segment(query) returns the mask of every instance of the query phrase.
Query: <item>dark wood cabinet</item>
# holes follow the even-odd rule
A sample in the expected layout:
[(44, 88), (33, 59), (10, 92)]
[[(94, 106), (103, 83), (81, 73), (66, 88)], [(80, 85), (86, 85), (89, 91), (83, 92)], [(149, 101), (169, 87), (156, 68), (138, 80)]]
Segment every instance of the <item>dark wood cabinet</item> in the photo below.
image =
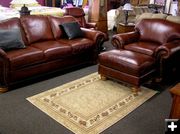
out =
[(97, 29), (105, 33), (107, 33), (107, 0), (91, 0), (89, 4), (89, 12), (88, 16), (89, 22), (95, 22), (97, 25)]
[(116, 9), (122, 5), (124, 5), (125, 1), (126, 0), (107, 0), (107, 10), (114, 9)]

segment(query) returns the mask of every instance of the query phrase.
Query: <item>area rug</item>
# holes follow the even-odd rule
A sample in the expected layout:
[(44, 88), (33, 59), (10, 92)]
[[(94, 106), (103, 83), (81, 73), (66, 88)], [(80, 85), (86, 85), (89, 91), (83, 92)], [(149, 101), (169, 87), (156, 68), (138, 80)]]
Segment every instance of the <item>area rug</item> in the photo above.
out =
[(71, 82), (50, 90), (44, 92), (31, 97), (28, 97), (27, 100), (58, 122), (73, 132), (77, 134), (97, 134), (103, 131), (127, 115), (154, 95), (156, 94), (156, 91), (142, 87), (142, 91), (139, 93), (133, 93), (130, 88), (114, 81), (110, 80), (102, 81), (97, 72), (77, 80)]

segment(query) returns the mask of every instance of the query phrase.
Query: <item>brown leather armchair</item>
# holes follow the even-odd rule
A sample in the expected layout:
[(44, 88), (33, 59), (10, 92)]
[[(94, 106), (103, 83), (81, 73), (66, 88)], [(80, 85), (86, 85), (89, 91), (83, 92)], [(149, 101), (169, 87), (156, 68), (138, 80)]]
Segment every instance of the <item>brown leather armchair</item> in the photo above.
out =
[(161, 78), (168, 77), (170, 76), (166, 73), (171, 74), (176, 71), (177, 76), (178, 76), (180, 65), (180, 24), (160, 19), (143, 19), (135, 25), (135, 31), (127, 33), (119, 34), (114, 35), (112, 38), (112, 43), (115, 48), (119, 49), (123, 49), (131, 51), (140, 53), (154, 58), (156, 62), (158, 73), (159, 71), (160, 77)]
[[(85, 18), (85, 14), (83, 9), (78, 7), (72, 7), (70, 8), (65, 8), (65, 14), (63, 15), (69, 15), (74, 17), (79, 23), (81, 27), (93, 29), (97, 30), (97, 24), (92, 22), (86, 22)], [(105, 50), (105, 47), (104, 49), (103, 44), (105, 40), (106, 41), (110, 40), (109, 39), (107, 33), (104, 33), (104, 41), (102, 41), (101, 41), (102, 43), (100, 44), (98, 50), (99, 48), (99, 52)]]
[(74, 17), (79, 23), (81, 27), (88, 28), (98, 29), (97, 28), (96, 23), (94, 23), (86, 22), (85, 18), (85, 14), (83, 9), (78, 7), (73, 7), (69, 8), (65, 8), (65, 14), (63, 15), (70, 15)]

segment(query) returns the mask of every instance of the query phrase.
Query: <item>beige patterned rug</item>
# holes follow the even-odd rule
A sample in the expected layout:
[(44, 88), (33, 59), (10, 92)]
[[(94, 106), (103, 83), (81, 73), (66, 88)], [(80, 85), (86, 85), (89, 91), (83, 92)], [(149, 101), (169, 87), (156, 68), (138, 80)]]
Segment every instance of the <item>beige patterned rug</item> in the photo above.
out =
[(27, 100), (58, 122), (73, 132), (79, 134), (97, 134), (103, 131), (127, 115), (154, 95), (156, 94), (156, 91), (151, 90), (143, 87), (141, 92), (137, 94), (132, 93), (130, 88), (122, 85), (116, 82), (108, 80), (102, 81), (97, 73), (92, 74), (82, 78), (63, 85), (59, 87), (49, 90), (31, 97), (27, 98)]

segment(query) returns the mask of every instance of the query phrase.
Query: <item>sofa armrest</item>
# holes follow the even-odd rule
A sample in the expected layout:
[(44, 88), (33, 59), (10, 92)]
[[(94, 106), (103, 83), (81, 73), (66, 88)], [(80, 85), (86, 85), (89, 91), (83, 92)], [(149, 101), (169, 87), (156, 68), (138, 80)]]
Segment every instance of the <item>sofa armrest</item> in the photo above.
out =
[(0, 50), (0, 80), (1, 86), (0, 84), (1, 87), (0, 88), (3, 87), (7, 87), (8, 83), (9, 69), (9, 60), (5, 51), (1, 49)]
[(97, 24), (92, 22), (88, 22), (87, 24), (86, 22), (86, 27), (88, 28), (92, 28), (97, 29)]
[(6, 52), (0, 48), (0, 60), (8, 59)]
[(83, 32), (85, 37), (89, 39), (93, 40), (94, 43), (97, 43), (97, 40), (101, 38), (103, 41), (104, 39), (105, 38), (103, 33), (99, 31), (91, 29), (83, 28), (81, 28), (82, 32)]
[(158, 47), (155, 51), (155, 56), (159, 58), (160, 59), (166, 59), (170, 57), (172, 55), (179, 51), (180, 51), (180, 40), (175, 40), (171, 42), (169, 42)]
[(105, 34), (100, 31), (95, 30), (93, 29), (81, 28), (81, 29), (83, 32), (85, 37), (92, 40), (94, 44), (97, 44), (95, 46), (98, 54), (99, 52), (100, 54), (102, 44), (103, 44), (106, 39), (106, 38)]
[(114, 47), (118, 49), (123, 49), (125, 45), (131, 43), (135, 42), (139, 40), (139, 36), (140, 36), (138, 32), (136, 31), (132, 31), (134, 32), (123, 33), (114, 35), (112, 38), (112, 41), (111, 42)]

